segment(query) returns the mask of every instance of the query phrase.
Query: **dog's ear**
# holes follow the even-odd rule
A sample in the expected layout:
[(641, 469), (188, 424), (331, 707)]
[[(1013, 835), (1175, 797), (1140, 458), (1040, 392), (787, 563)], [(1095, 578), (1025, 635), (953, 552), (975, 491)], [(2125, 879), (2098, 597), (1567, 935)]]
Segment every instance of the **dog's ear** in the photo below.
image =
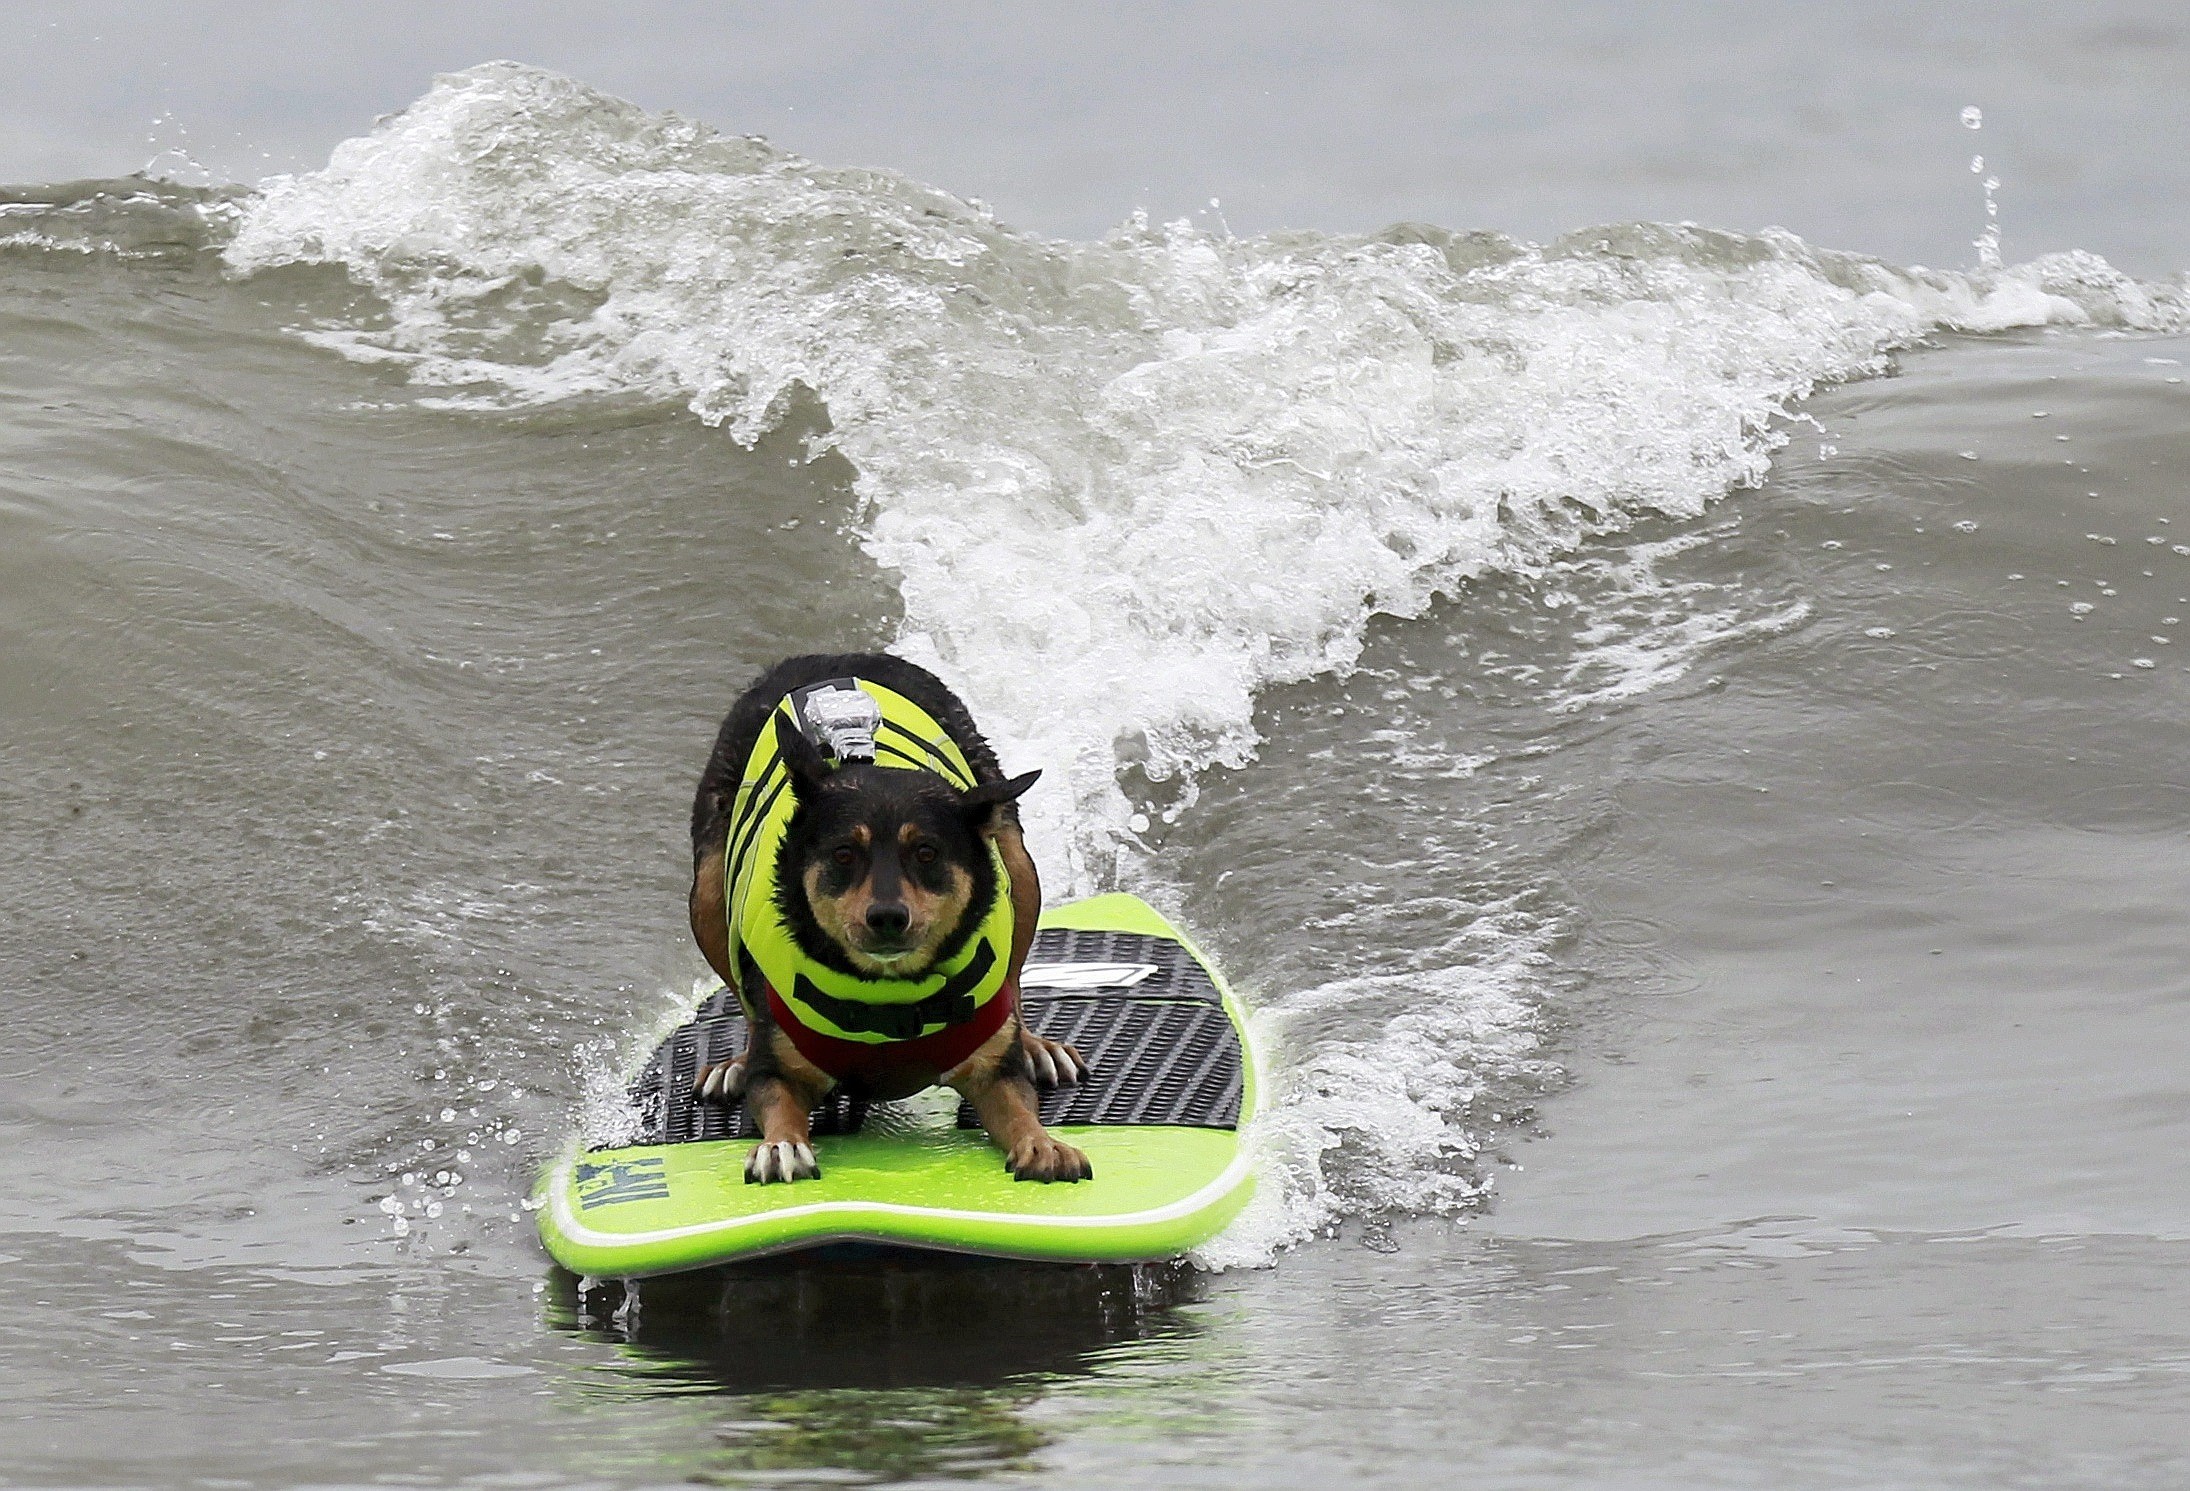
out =
[(819, 792), (830, 771), (819, 750), (802, 729), (789, 721), (779, 712), (774, 717), (778, 751), (787, 770), (794, 795), (801, 800), (809, 800)]
[(1042, 774), (1036, 770), (1002, 781), (981, 783), (960, 795), (960, 806), (968, 825), (977, 830), (985, 828), (991, 823), (995, 807), (1014, 801), (1030, 789)]

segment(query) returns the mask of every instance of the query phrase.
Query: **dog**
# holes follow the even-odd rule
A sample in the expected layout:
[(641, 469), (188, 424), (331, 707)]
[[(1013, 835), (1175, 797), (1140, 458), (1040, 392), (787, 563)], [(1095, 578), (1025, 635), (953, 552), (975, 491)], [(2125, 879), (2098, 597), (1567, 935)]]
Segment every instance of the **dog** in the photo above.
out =
[(763, 672), (725, 716), (695, 795), (691, 824), (694, 876), (689, 899), (691, 928), (704, 958), (737, 996), (751, 1031), (745, 1052), (699, 1072), (693, 1090), (704, 1101), (744, 1101), (760, 1136), (744, 1167), (749, 1184), (819, 1178), (810, 1132), (810, 1110), (840, 1083), (857, 1102), (901, 1097), (940, 1084), (964, 1096), (1016, 1180), (1061, 1183), (1092, 1178), (1086, 1154), (1048, 1134), (1039, 1119), (1035, 1088), (1079, 1082), (1089, 1069), (1077, 1049), (1026, 1031), (1017, 1008), (1019, 977), (1033, 939), (1041, 893), (1015, 805), (1040, 772), (1007, 778), (963, 703), (926, 669), (885, 654), (795, 656)]

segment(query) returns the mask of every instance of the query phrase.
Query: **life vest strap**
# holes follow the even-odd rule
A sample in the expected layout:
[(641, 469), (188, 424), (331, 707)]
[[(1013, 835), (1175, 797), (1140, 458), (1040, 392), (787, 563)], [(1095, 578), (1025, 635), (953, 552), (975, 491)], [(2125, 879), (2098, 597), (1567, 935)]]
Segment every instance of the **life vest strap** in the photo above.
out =
[[(1007, 981), (989, 1001), (975, 1009), (971, 1019), (924, 1036), (873, 1043), (852, 1041), (818, 1032), (801, 1023), (791, 1005), (763, 979), (768, 1006), (775, 1021), (801, 1055), (826, 1074), (839, 1081), (871, 1079), (912, 1066), (931, 1066), (939, 1075), (962, 1063), (1005, 1026), (1016, 1008), (1020, 992), (1015, 981)], [(863, 1011), (888, 1007), (862, 1005)]]
[(996, 964), (996, 954), (985, 940), (974, 942), (971, 958), (935, 992), (912, 1002), (883, 1003), (836, 996), (819, 987), (803, 970), (796, 975), (792, 1005), (807, 1007), (844, 1032), (857, 1035), (878, 1035), (894, 1043), (915, 1039), (930, 1025), (960, 1025), (975, 1018), (977, 1011), (974, 995)]

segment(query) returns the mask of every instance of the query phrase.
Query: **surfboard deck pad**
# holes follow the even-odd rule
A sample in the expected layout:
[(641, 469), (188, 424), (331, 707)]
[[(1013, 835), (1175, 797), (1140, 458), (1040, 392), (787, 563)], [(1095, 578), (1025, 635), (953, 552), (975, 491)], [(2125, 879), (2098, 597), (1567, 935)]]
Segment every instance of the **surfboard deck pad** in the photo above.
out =
[(705, 1103), (690, 1096), (697, 1070), (744, 1050), (745, 1021), (727, 990), (715, 993), (653, 1053), (631, 1086), (636, 1135), (632, 1143), (565, 1156), (541, 1180), (541, 1235), (557, 1261), (582, 1274), (628, 1278), (841, 1243), (1079, 1261), (1141, 1261), (1175, 1256), (1213, 1236), (1244, 1204), (1253, 1184), (1239, 1145), (1239, 1128), (1252, 1115), (1255, 1071), (1239, 1008), (1215, 971), (1177, 930), (1138, 898), (1112, 894), (1045, 913), (1022, 979), (1022, 1016), (1037, 1033), (1076, 1045), (1091, 1067), (1084, 1082), (1040, 1094), (1044, 1125), (1088, 1153), (1096, 1175), (1083, 1183), (1015, 1182), (964, 1106), (947, 1091), (861, 1109), (836, 1095), (813, 1115), (820, 1180), (763, 1185), (744, 1182), (743, 1160), (755, 1136), (743, 1106)]

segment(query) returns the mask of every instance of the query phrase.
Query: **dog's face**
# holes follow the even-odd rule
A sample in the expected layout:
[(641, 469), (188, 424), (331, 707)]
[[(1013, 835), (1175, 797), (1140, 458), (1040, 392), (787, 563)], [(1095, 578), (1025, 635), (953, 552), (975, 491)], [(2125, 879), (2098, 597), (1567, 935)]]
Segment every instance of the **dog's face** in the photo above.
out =
[(831, 770), (802, 733), (779, 724), (777, 733), (798, 805), (783, 846), (781, 881), (793, 930), (820, 961), (862, 976), (916, 979), (953, 954), (988, 913), (998, 889), (988, 842), (998, 807), (1031, 787), (1038, 773), (961, 793), (932, 773), (854, 763)]
[(804, 810), (808, 820), (797, 834), (797, 863), (784, 866), (802, 888), (815, 925), (860, 973), (883, 977), (917, 977), (925, 973), (964, 922), (984, 878), (990, 897), (995, 892), (986, 850), (957, 808), (955, 791), (927, 774), (854, 764), (837, 771)]

